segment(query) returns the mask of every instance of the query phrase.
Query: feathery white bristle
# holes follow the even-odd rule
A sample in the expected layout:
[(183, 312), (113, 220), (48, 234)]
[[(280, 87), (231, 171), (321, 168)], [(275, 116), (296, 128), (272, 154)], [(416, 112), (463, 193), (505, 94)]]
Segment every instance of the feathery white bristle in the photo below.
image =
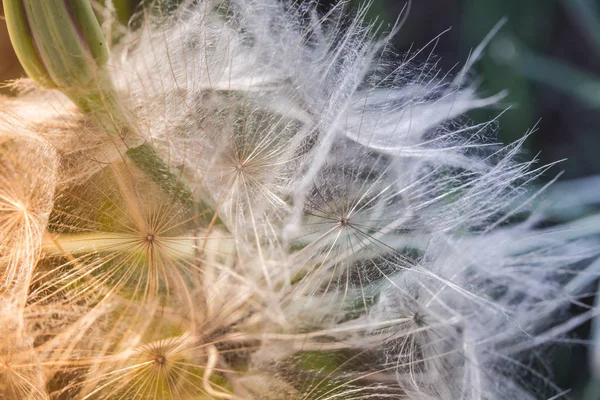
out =
[[(533, 399), (562, 392), (531, 363), (541, 347), (560, 341), (571, 327), (595, 316), (596, 310), (569, 320), (568, 305), (577, 302), (586, 284), (584, 262), (598, 255), (598, 223), (593, 217), (564, 228), (537, 228), (526, 193), (529, 183), (547, 169), (515, 161), (523, 141), (505, 147), (493, 142), (492, 123), (469, 125), (460, 118), (467, 111), (497, 103), (504, 94), (480, 98), (469, 72), (499, 24), (452, 81), (430, 66), (407, 61), (396, 64), (386, 36), (364, 21), (365, 7), (349, 18), (343, 2), (322, 16), (315, 5), (275, 0), (188, 1), (165, 15), (166, 1), (150, 1), (112, 52), (108, 69), (116, 95), (102, 112), (122, 108), (114, 119), (93, 118), (56, 93), (38, 90), (1, 103), (0, 158), (10, 160), (0, 170), (0, 246), (3, 282), (27, 288), (27, 301), (20, 304), (24, 330), (18, 338), (36, 337), (27, 350), (43, 361), (45, 379), (36, 369), (31, 386), (68, 399), (127, 398), (297, 400), (369, 399), (452, 400)], [(37, 207), (14, 218), (17, 203), (34, 198)], [(0, 373), (0, 389), (11, 380)], [(15, 154), (12, 141), (24, 143)], [(29, 104), (42, 110), (32, 114)]]

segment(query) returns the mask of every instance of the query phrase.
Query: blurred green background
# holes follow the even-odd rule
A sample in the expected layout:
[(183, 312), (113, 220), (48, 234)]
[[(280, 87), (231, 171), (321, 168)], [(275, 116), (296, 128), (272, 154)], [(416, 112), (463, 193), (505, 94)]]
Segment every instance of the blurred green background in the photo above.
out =
[[(499, 116), (498, 138), (508, 144), (527, 132), (534, 130), (524, 147), (523, 160), (538, 157), (540, 165), (563, 160), (542, 178), (549, 181), (562, 171), (561, 181), (600, 174), (600, 0), (412, 0), (373, 0), (366, 19), (381, 22), (384, 29), (392, 26), (402, 12), (408, 12), (407, 19), (393, 40), (395, 50), (401, 54), (425, 48), (416, 58), (417, 62), (435, 62), (443, 72), (458, 71), (473, 48), (477, 46), (499, 21), (506, 17), (506, 23), (487, 48), (485, 55), (476, 66), (474, 75), (481, 95), (493, 95), (507, 88), (509, 94), (499, 107), (471, 112), (468, 117), (477, 123)], [(560, 399), (600, 400), (600, 384), (591, 379), (586, 345), (559, 346), (551, 350), (552, 370), (560, 387), (573, 389)], [(0, 21), (0, 81), (21, 76), (22, 72), (10, 46), (3, 21)], [(136, 0), (116, 0), (121, 10), (120, 19), (126, 19)], [(589, 338), (589, 324), (585, 324), (570, 334), (575, 339)], [(350, 0), (349, 7), (363, 6), (367, 0)], [(329, 9), (335, 0), (321, 0), (322, 8)], [(591, 296), (584, 301), (590, 304), (594, 301)]]
[[(473, 120), (478, 121), (494, 118), (506, 107), (511, 108), (499, 117), (499, 138), (506, 143), (516, 140), (525, 133), (536, 128), (525, 146), (527, 158), (538, 156), (541, 164), (564, 160), (545, 177), (550, 180), (557, 172), (564, 171), (563, 179), (600, 174), (600, 0), (414, 0), (409, 3), (402, 0), (374, 0), (368, 18), (382, 20), (386, 24), (394, 23), (403, 9), (408, 11), (408, 18), (393, 41), (399, 53), (422, 48), (440, 33), (445, 31), (436, 42), (419, 55), (422, 62), (432, 53), (436, 56), (435, 60), (444, 71), (457, 70), (469, 54), (501, 19), (506, 18), (506, 23), (490, 44), (483, 59), (476, 65), (476, 80), (481, 81), (480, 94), (491, 95), (508, 88), (508, 95), (499, 108), (474, 112), (469, 115)], [(353, 6), (364, 4), (364, 0), (352, 0)]]

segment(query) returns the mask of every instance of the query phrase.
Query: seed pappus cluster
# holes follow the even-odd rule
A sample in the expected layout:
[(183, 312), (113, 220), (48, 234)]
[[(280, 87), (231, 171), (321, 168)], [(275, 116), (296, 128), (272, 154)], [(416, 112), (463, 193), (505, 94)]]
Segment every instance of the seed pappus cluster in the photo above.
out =
[(103, 22), (98, 23), (87, 1), (3, 0), (11, 38), (30, 79), (13, 83), (20, 95), (0, 98), (0, 399), (343, 400), (374, 399), (443, 400), (524, 399), (549, 398), (563, 393), (544, 372), (543, 348), (560, 341), (572, 326), (596, 315), (593, 308), (573, 322), (566, 311), (585, 293), (582, 261), (597, 255), (598, 244), (575, 227), (565, 230), (538, 227), (526, 193), (526, 186), (546, 169), (515, 161), (521, 142), (505, 147), (489, 140), (493, 123), (474, 125), (460, 119), (466, 111), (496, 103), (501, 96), (478, 98), (467, 74), (490, 38), (485, 39), (455, 78), (439, 75), (434, 63), (420, 64), (392, 53), (386, 36), (364, 21), (365, 7), (350, 17), (344, 3), (319, 14), (316, 3), (273, 0), (147, 1), (126, 28), (112, 21), (112, 2), (92, 6)]

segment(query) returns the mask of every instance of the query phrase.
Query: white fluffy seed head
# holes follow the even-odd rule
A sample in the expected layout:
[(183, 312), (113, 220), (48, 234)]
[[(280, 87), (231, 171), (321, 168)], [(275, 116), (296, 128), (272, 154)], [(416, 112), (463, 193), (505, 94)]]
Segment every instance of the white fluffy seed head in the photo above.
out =
[[(16, 100), (4, 100), (0, 132), (9, 126), (36, 140), (36, 156), (0, 152), (15, 161), (0, 170), (0, 207), (6, 197), (14, 209), (0, 210), (1, 260), (9, 259), (6, 276), (24, 281), (23, 323), (37, 338), (30, 349), (48, 365), (46, 391), (75, 398), (264, 399), (268, 400), (385, 399), (526, 399), (560, 390), (530, 364), (534, 349), (560, 339), (572, 325), (564, 309), (578, 298), (583, 283), (574, 277), (582, 268), (577, 262), (597, 255), (596, 241), (580, 237), (591, 232), (575, 225), (568, 231), (535, 228), (533, 220), (508, 224), (530, 210), (523, 198), (527, 184), (544, 170), (515, 162), (521, 143), (504, 148), (491, 140), (491, 124), (467, 125), (459, 117), (467, 111), (497, 102), (502, 95), (479, 99), (467, 73), (483, 49), (479, 48), (453, 81), (409, 60), (396, 64), (386, 38), (363, 20), (365, 9), (346, 17), (344, 3), (321, 15), (312, 1), (303, 5), (275, 0), (188, 1), (169, 12), (169, 1), (150, 1), (112, 51), (107, 67), (116, 94), (99, 113), (80, 111), (57, 93), (35, 91)], [(35, 229), (15, 220), (14, 184), (21, 175), (29, 178), (20, 198), (36, 200)], [(33, 274), (14, 265), (21, 248), (37, 263)], [(518, 378), (525, 373), (535, 378), (533, 383)]]

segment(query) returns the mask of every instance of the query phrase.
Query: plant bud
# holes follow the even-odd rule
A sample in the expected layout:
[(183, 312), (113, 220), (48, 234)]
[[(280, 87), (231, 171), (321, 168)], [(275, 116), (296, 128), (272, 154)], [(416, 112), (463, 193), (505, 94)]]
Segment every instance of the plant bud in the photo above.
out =
[(3, 0), (9, 34), (17, 55), (27, 74), (38, 83), (47, 87), (55, 87), (63, 90), (85, 88), (98, 76), (98, 69), (106, 63), (109, 53), (104, 36), (90, 4), (87, 0)]

